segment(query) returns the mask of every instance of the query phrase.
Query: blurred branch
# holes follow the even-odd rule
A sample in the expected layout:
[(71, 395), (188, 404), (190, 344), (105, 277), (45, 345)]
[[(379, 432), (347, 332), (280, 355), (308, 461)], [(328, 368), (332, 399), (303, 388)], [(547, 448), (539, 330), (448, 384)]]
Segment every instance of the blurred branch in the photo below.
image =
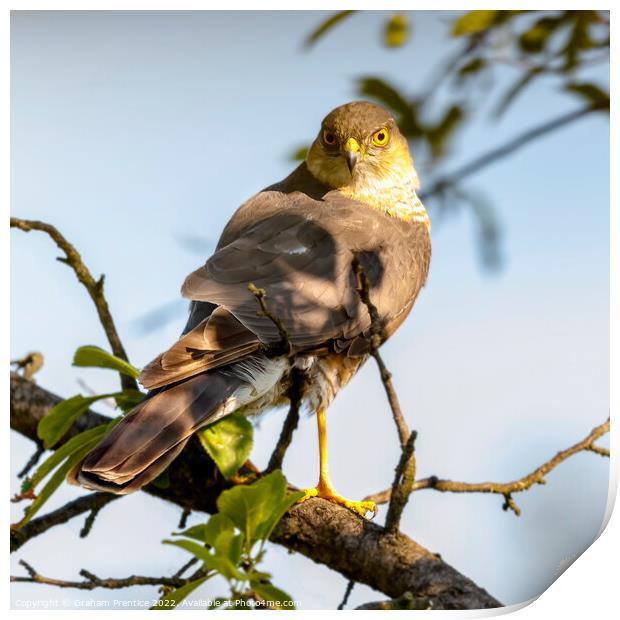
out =
[(335, 13), (322, 22), (317, 28), (308, 35), (304, 42), (304, 47), (309, 48), (313, 46), (320, 38), (338, 24), (355, 13), (355, 10), (343, 10)]
[[(503, 506), (504, 510), (511, 509), (518, 517), (520, 510), (512, 498), (512, 494), (525, 491), (537, 484), (546, 484), (545, 476), (561, 463), (570, 457), (584, 451), (590, 451), (600, 455), (608, 457), (610, 453), (608, 449), (597, 446), (594, 442), (608, 432), (610, 428), (610, 419), (608, 418), (605, 422), (595, 427), (583, 440), (560, 452), (527, 475), (517, 480), (506, 483), (485, 482), (481, 483), (468, 483), (442, 479), (433, 476), (415, 481), (412, 487), (412, 492), (424, 489), (432, 489), (443, 492), (464, 493), (492, 493), (504, 496), (505, 502)], [(389, 489), (364, 498), (368, 501), (373, 501), (378, 504), (389, 502), (392, 491)]]
[(527, 144), (543, 136), (597, 111), (605, 109), (598, 105), (591, 105), (563, 115), (528, 130), (501, 146), (495, 148), (480, 156), (449, 174), (442, 176), (433, 183), (429, 189), (421, 193), (420, 197), (423, 201), (459, 183), (465, 178), (506, 157)]
[[(112, 353), (125, 361), (129, 361), (126, 353), (118, 334), (103, 291), (104, 285), (104, 274), (96, 281), (91, 273), (83, 262), (79, 253), (54, 226), (40, 221), (27, 220), (11, 217), (10, 226), (28, 232), (34, 230), (45, 232), (65, 254), (65, 257), (60, 257), (56, 259), (72, 268), (78, 280), (86, 289), (96, 308), (99, 319), (112, 349)], [(138, 389), (136, 381), (129, 376), (119, 373), (122, 389)]]
[[(67, 503), (60, 508), (40, 517), (33, 519), (23, 527), (19, 529), (11, 528), (10, 535), (10, 551), (14, 552), (31, 539), (42, 534), (53, 527), (67, 522), (78, 515), (91, 511), (99, 511), (105, 505), (119, 497), (109, 493), (98, 492), (85, 495)], [(86, 536), (92, 526), (92, 521), (85, 533)]]
[(187, 578), (175, 577), (151, 577), (135, 575), (124, 578), (100, 578), (85, 569), (81, 570), (79, 574), (84, 577), (84, 581), (69, 581), (46, 577), (40, 574), (29, 564), (25, 560), (20, 560), (20, 564), (25, 568), (29, 576), (10, 576), (10, 582), (21, 582), (45, 584), (63, 588), (72, 588), (84, 590), (92, 590), (96, 588), (118, 589), (135, 586), (158, 585), (179, 588), (204, 575), (202, 570)]
[[(409, 591), (420, 597), (430, 597), (435, 608), (456, 609), (474, 609), (500, 607), (501, 603), (437, 556), (400, 532), (389, 532), (384, 528), (360, 518), (345, 508), (318, 498), (313, 498), (304, 503), (296, 505), (281, 519), (271, 538), (272, 542), (298, 552), (341, 573), (347, 578), (384, 592), (387, 596), (396, 598)], [(218, 495), (229, 483), (216, 475), (216, 468), (198, 442), (192, 440), (167, 470), (170, 484), (163, 489), (148, 484), (143, 491), (192, 510), (212, 513), (217, 510), (215, 503)], [(61, 398), (11, 372), (11, 428), (32, 439), (36, 439), (37, 423)], [(81, 430), (93, 427), (111, 419), (88, 410), (65, 435), (58, 446)]]

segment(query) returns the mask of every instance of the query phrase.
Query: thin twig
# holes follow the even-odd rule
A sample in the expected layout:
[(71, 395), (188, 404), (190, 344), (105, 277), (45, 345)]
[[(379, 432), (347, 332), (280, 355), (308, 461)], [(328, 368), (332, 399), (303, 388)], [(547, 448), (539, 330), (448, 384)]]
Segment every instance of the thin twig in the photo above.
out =
[(270, 473), (277, 469), (281, 469), (285, 454), (292, 440), (293, 434), (297, 427), (299, 421), (303, 390), (304, 378), (302, 371), (294, 367), (291, 372), (291, 384), (288, 389), (287, 393), (290, 403), (289, 410), (276, 445), (269, 460), (265, 473)]
[(492, 149), (451, 173), (441, 177), (435, 181), (427, 191), (420, 193), (420, 199), (423, 201), (436, 194), (440, 194), (448, 188), (461, 182), (464, 178), (473, 174), (485, 167), (511, 154), (526, 144), (594, 112), (607, 109), (598, 105), (591, 105), (563, 115), (557, 118), (539, 125), (524, 132), (503, 145)]
[[(545, 476), (561, 463), (570, 457), (582, 451), (590, 451), (605, 456), (609, 456), (609, 451), (594, 444), (597, 439), (609, 432), (610, 426), (610, 419), (606, 421), (593, 429), (583, 440), (560, 452), (527, 475), (517, 480), (506, 483), (485, 482), (481, 483), (468, 483), (442, 479), (433, 476), (415, 481), (412, 487), (412, 492), (424, 489), (432, 489), (443, 492), (466, 493), (490, 493), (502, 495), (505, 500), (503, 508), (512, 510), (518, 517), (520, 510), (510, 495), (514, 493), (524, 492), (536, 484), (546, 484)], [(365, 501), (373, 501), (378, 504), (386, 503), (390, 500), (391, 490), (390, 489), (365, 497)]]
[(354, 587), (355, 583), (355, 581), (351, 580), (349, 580), (343, 598), (341, 602), (338, 606), (337, 609), (339, 610), (343, 610), (347, 603)]
[(187, 520), (190, 515), (192, 511), (188, 508), (184, 508), (181, 515), (178, 526), (179, 529), (185, 529), (185, 528), (187, 524)]
[(416, 463), (414, 451), (414, 447), (417, 433), (414, 429), (411, 433), (403, 450), (395, 472), (395, 476), (391, 491), (391, 497), (385, 523), (386, 530), (393, 532), (398, 530), (402, 513), (408, 501), (415, 478), (416, 468)]
[(10, 535), (10, 546), (11, 552), (15, 551), (28, 541), (53, 527), (67, 522), (74, 517), (89, 511), (100, 509), (105, 505), (121, 496), (116, 495), (109, 493), (99, 492), (89, 494), (78, 498), (49, 513), (37, 518), (33, 519), (20, 529), (11, 528)]
[(45, 448), (41, 445), (37, 445), (36, 449), (22, 469), (18, 472), (17, 477), (21, 479), (27, 475), (31, 470), (39, 461), (41, 457), (45, 452)]
[[(79, 253), (54, 226), (40, 221), (27, 220), (11, 217), (10, 226), (28, 232), (35, 230), (41, 231), (49, 235), (59, 248), (65, 253), (65, 257), (60, 257), (56, 259), (72, 268), (79, 281), (85, 287), (95, 306), (102, 326), (109, 342), (114, 355), (124, 360), (129, 361), (126, 353), (118, 334), (103, 291), (104, 285), (104, 274), (97, 281), (83, 262)], [(119, 372), (122, 389), (138, 389), (137, 382), (132, 378)]]
[(281, 340), (277, 343), (267, 345), (263, 343), (263, 349), (265, 353), (272, 356), (283, 355), (290, 355), (291, 351), (291, 344), (288, 332), (280, 318), (279, 318), (269, 311), (267, 304), (267, 295), (265, 290), (257, 287), (252, 283), (248, 283), (248, 289), (256, 298), (260, 307), (260, 311), (256, 315), (268, 318), (276, 327)]
[(354, 257), (352, 265), (356, 278), (357, 291), (361, 300), (367, 308), (371, 321), (369, 342), (371, 349), (371, 354), (378, 365), (381, 377), (397, 429), (401, 446), (404, 448), (410, 435), (409, 429), (404, 418), (397, 394), (392, 382), (391, 376), (378, 350), (384, 336), (384, 330), (376, 307), (370, 299), (370, 283), (358, 258)]
[(64, 588), (72, 588), (84, 590), (92, 590), (96, 588), (118, 589), (135, 586), (148, 585), (161, 585), (176, 588), (182, 587), (197, 577), (184, 578), (176, 577), (151, 577), (138, 575), (134, 575), (124, 578), (100, 578), (89, 571), (82, 569), (79, 574), (84, 578), (82, 581), (70, 581), (46, 577), (40, 574), (29, 564), (25, 560), (20, 560), (20, 564), (25, 568), (29, 576), (15, 576), (11, 575), (10, 582), (24, 582), (44, 584)]

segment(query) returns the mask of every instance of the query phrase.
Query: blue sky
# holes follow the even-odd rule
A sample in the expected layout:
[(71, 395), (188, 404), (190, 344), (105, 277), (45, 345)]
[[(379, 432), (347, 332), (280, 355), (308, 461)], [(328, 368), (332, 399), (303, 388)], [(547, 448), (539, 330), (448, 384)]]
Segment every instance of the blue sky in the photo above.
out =
[[(356, 96), (354, 79), (363, 74), (381, 74), (409, 92), (423, 90), (447, 51), (446, 14), (413, 12), (413, 41), (400, 50), (385, 50), (378, 39), (383, 13), (364, 13), (351, 18), (308, 53), (300, 49), (303, 38), (321, 19), (325, 12), (189, 13), (152, 12), (32, 13), (13, 13), (11, 51), (12, 214), (53, 223), (76, 245), (94, 274), (105, 272), (107, 297), (132, 361), (140, 367), (175, 340), (184, 322), (182, 304), (176, 318), (157, 331), (144, 333), (136, 324), (146, 312), (177, 300), (183, 277), (204, 261), (233, 210), (253, 193), (289, 173), (291, 149), (312, 139), (328, 110)], [(609, 123), (603, 116), (587, 118), (522, 150), (471, 178), (466, 185), (483, 191), (495, 207), (502, 233), (503, 268), (495, 274), (480, 268), (472, 213), (458, 210), (433, 225), (433, 259), (428, 283), (407, 322), (384, 349), (410, 425), (418, 430), (418, 472), (471, 481), (508, 480), (525, 474), (557, 451), (584, 437), (609, 412)], [(413, 495), (402, 529), (508, 604), (539, 594), (555, 577), (559, 562), (586, 547), (600, 528), (607, 495), (608, 463), (593, 454), (580, 454), (550, 475), (548, 484), (518, 496), (522, 517), (502, 512), (498, 497), (444, 495), (428, 491)], [(12, 357), (38, 349), (46, 358), (37, 382), (66, 397), (80, 391), (79, 378), (98, 391), (116, 387), (116, 378), (104, 371), (75, 369), (69, 364), (75, 348), (86, 343), (107, 346), (89, 300), (68, 269), (54, 260), (57, 251), (43, 234), (12, 232)], [(182, 552), (158, 544), (176, 527), (179, 509), (138, 494), (105, 508), (88, 540), (78, 539), (78, 519), (25, 546), (11, 561), (24, 557), (45, 574), (71, 579), (83, 566), (99, 574), (172, 573), (183, 561)], [(375, 368), (369, 363), (335, 402), (328, 415), (331, 468), (339, 491), (354, 499), (388, 486), (397, 457), (395, 434)], [(499, 122), (477, 121), (455, 142), (451, 169), (524, 130), (579, 105), (550, 81), (532, 86)], [(277, 583), (302, 601), (304, 608), (334, 608), (340, 600), (346, 581), (302, 557), (272, 546), (267, 561)], [(285, 475), (299, 486), (313, 485), (317, 464), (314, 420), (303, 419), (285, 463)], [(282, 412), (274, 412), (261, 420), (252, 459), (265, 464), (282, 422)], [(16, 472), (28, 458), (31, 444), (15, 435), (11, 457)], [(56, 595), (45, 587), (14, 585), (13, 599)], [(361, 585), (354, 590), (352, 605), (378, 597)], [(205, 584), (202, 596), (222, 594), (223, 586)], [(606, 67), (590, 72), (601, 84), (609, 81)], [(54, 507), (78, 492), (67, 488), (54, 499)], [(135, 596), (131, 593), (100, 591), (97, 598)], [(507, 68), (497, 75), (499, 85), (514, 78)], [(188, 238), (204, 251), (188, 250)]]

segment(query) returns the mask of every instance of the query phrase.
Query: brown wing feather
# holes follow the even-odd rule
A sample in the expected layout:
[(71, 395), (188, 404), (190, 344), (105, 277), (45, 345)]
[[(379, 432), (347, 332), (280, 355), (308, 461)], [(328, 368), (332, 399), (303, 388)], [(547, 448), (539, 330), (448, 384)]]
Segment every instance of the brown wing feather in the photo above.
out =
[(217, 309), (144, 369), (141, 380), (146, 387), (157, 387), (242, 358), (257, 350), (261, 343), (276, 343), (281, 337), (272, 321), (258, 314), (259, 305), (248, 289), (249, 282), (266, 290), (268, 309), (283, 322), (288, 331), (294, 352), (314, 350), (328, 346), (357, 355), (365, 350), (362, 340), (370, 325), (369, 316), (356, 291), (351, 265), (354, 256), (358, 257), (371, 284), (371, 297), (385, 326), (400, 322), (408, 312), (426, 278), (430, 254), (428, 231), (423, 224), (405, 222), (332, 192), (319, 201), (301, 192), (286, 193), (271, 190), (260, 193), (240, 208), (226, 228), (217, 250), (205, 265), (188, 276), (182, 288), (182, 294), (196, 303), (207, 302)]

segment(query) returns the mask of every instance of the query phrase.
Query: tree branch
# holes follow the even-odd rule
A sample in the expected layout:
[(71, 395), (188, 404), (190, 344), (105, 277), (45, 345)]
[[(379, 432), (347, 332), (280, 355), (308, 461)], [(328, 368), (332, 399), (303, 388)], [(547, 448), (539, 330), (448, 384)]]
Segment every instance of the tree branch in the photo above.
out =
[[(69, 502), (60, 508), (42, 516), (32, 520), (20, 529), (11, 528), (10, 535), (10, 551), (14, 552), (31, 539), (45, 532), (53, 527), (67, 522), (77, 516), (86, 512), (99, 511), (106, 505), (119, 497), (108, 493), (99, 492), (86, 495)], [(82, 538), (89, 533), (92, 522), (87, 529), (83, 528), (80, 534)]]
[(597, 105), (591, 105), (563, 115), (557, 118), (539, 125), (524, 132), (503, 145), (492, 149), (449, 174), (440, 177), (424, 192), (420, 193), (420, 198), (423, 202), (436, 194), (440, 194), (448, 188), (456, 185), (465, 178), (477, 172), (483, 168), (511, 154), (520, 148), (537, 139), (594, 112), (606, 109)]
[[(10, 226), (28, 232), (35, 230), (45, 232), (66, 255), (57, 259), (72, 268), (78, 280), (86, 289), (96, 308), (98, 316), (114, 355), (128, 362), (128, 358), (117, 331), (103, 291), (104, 285), (104, 274), (97, 281), (83, 262), (79, 253), (54, 226), (40, 221), (28, 220), (11, 217)], [(122, 389), (138, 389), (136, 381), (129, 376), (119, 373)]]
[(69, 581), (46, 577), (40, 574), (29, 564), (25, 560), (20, 560), (20, 564), (25, 568), (29, 576), (10, 576), (10, 582), (21, 582), (45, 584), (63, 588), (73, 588), (83, 590), (92, 590), (96, 588), (118, 589), (135, 586), (156, 585), (178, 588), (200, 577), (200, 574), (195, 574), (188, 578), (174, 577), (151, 577), (134, 575), (124, 578), (100, 578), (83, 568), (79, 574), (85, 579), (81, 581)]
[[(273, 542), (298, 552), (341, 573), (347, 578), (384, 592), (388, 597), (397, 598), (408, 590), (418, 597), (429, 597), (436, 608), (458, 609), (490, 608), (502, 605), (484, 590), (429, 551), (400, 532), (390, 532), (357, 516), (347, 509), (318, 498), (312, 498), (302, 504), (294, 506), (281, 520), (271, 538)], [(192, 510), (212, 513), (216, 511), (215, 501), (219, 492), (228, 486), (197, 441), (191, 441), (168, 469), (170, 483), (165, 489), (148, 485), (144, 491)], [(11, 428), (36, 441), (36, 429), (38, 421), (60, 398), (15, 373), (11, 373)], [(76, 434), (76, 425), (82, 431), (110, 419), (88, 410), (64, 437), (63, 441)]]
[[(605, 422), (595, 427), (583, 440), (560, 452), (527, 475), (517, 480), (505, 483), (488, 482), (478, 483), (470, 483), (441, 479), (433, 476), (415, 481), (412, 487), (412, 492), (424, 489), (432, 489), (443, 492), (466, 493), (490, 493), (502, 495), (505, 499), (504, 510), (510, 508), (518, 516), (521, 512), (512, 499), (511, 494), (525, 491), (537, 484), (546, 484), (545, 476), (561, 463), (570, 457), (582, 451), (590, 451), (603, 456), (609, 456), (609, 450), (595, 445), (595, 441), (610, 431), (610, 419), (608, 418)], [(390, 500), (391, 488), (366, 497), (366, 501), (373, 501), (378, 504), (386, 503)]]

